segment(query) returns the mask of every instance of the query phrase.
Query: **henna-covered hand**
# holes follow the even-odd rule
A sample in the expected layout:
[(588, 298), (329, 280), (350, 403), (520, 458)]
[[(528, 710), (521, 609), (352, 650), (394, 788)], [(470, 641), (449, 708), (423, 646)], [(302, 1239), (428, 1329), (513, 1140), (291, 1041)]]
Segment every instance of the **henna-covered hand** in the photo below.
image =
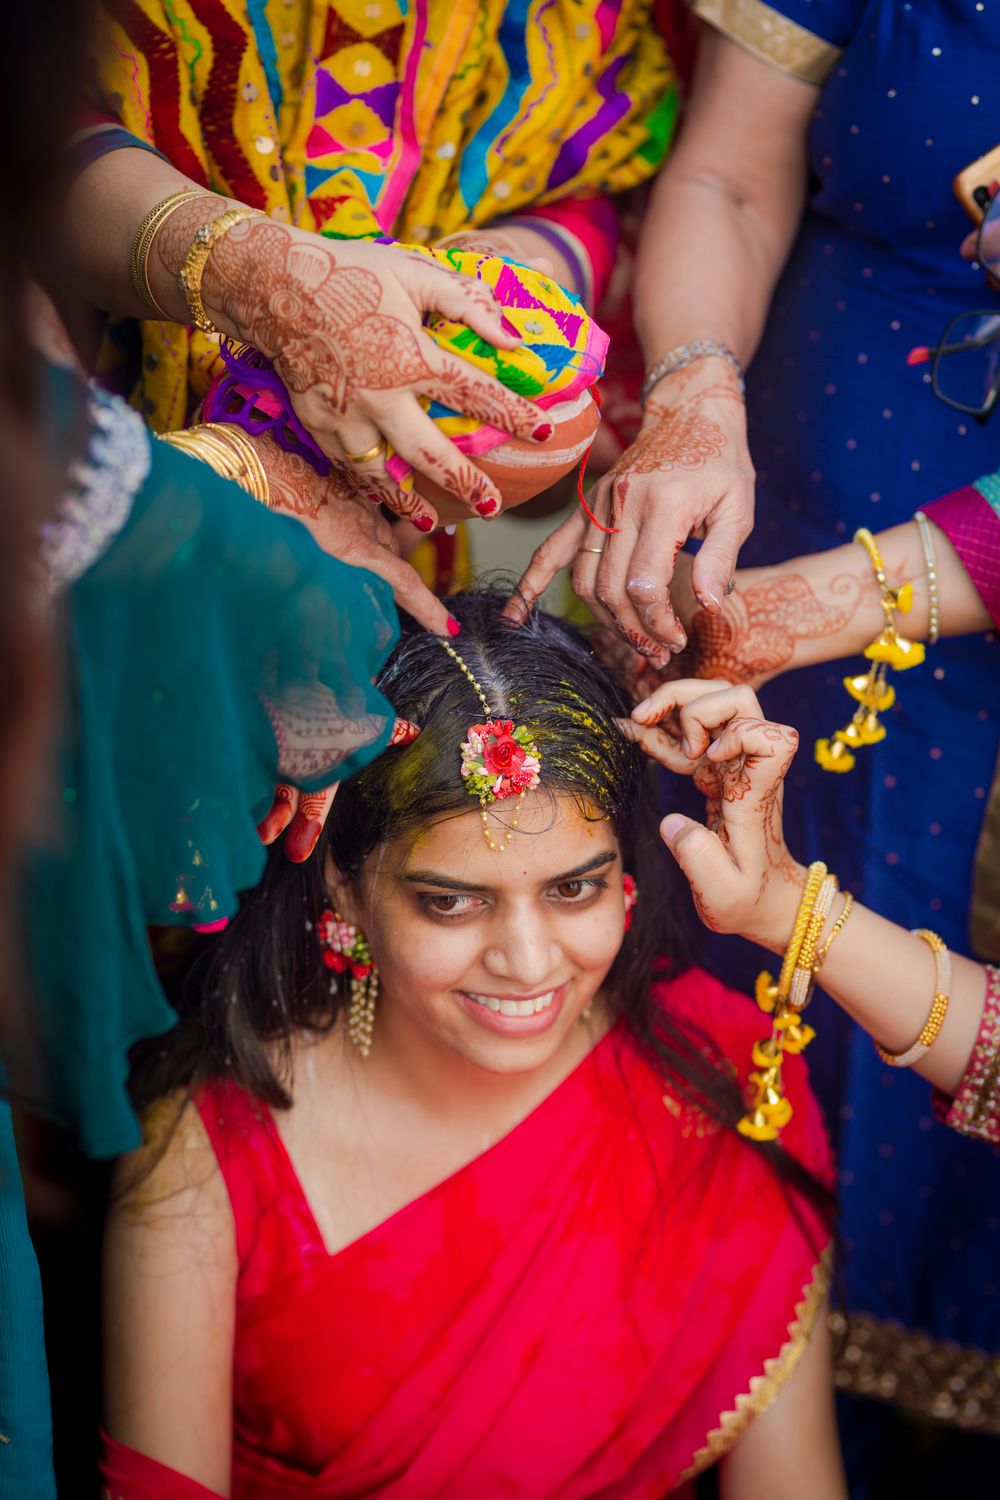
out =
[(736, 573), (734, 591), (724, 599), (720, 612), (709, 615), (698, 607), (690, 580), (692, 564), (690, 554), (682, 553), (676, 566), (672, 594), (674, 605), (689, 634), (689, 646), (679, 662), (686, 675), (748, 683), (757, 690), (770, 679), (800, 664), (804, 653), (814, 658), (819, 642), (830, 642), (829, 659), (846, 654), (847, 648), (836, 643), (841, 632), (848, 628), (862, 609), (868, 611), (877, 598), (870, 569), (861, 556), (854, 571), (844, 568), (819, 585), (800, 571), (795, 563)]
[(695, 785), (706, 797), (706, 825), (673, 813), (661, 824), (661, 834), (688, 879), (701, 920), (714, 931), (736, 933), (776, 950), (784, 946), (794, 917), (804, 873), (788, 852), (783, 836), (782, 805), (784, 781), (799, 743), (795, 729), (765, 720), (751, 688), (720, 681), (681, 679), (660, 686), (620, 727), (653, 758), (671, 770), (694, 776)]
[[(451, 482), (465, 483), (466, 470), (453, 468), (453, 446), (416, 399), (427, 396), (524, 439), (549, 430), (538, 407), (436, 345), (422, 327), (423, 314), (435, 312), (461, 322), (501, 349), (514, 349), (520, 340), (489, 287), (400, 246), (330, 240), (259, 217), (237, 224), (214, 247), (205, 270), (202, 295), (212, 321), (271, 357), (289, 389), (296, 413), (330, 459), (345, 463), (347, 454), (366, 453), (384, 439), (412, 469), (421, 448), (423, 469), (446, 490)], [(382, 456), (354, 466), (368, 488), (392, 509), (429, 529), (438, 520), (431, 504), (389, 476)], [(165, 271), (176, 276), (196, 228), (212, 214), (200, 198), (176, 211), (156, 238), (155, 249)], [(495, 485), (471, 466), (477, 477), (474, 493), (458, 492), (472, 506), (487, 491), (500, 501)]]
[[(289, 783), (281, 783), (276, 786), (272, 806), (258, 827), (258, 833), (264, 845), (272, 845), (287, 828), (283, 849), (286, 856), (292, 862), (301, 863), (309, 858), (317, 844), (334, 801), (339, 782), (316, 792), (305, 793)], [(410, 743), (419, 735), (419, 727), (410, 721), (397, 717), (386, 750)]]
[(671, 583), (678, 554), (688, 537), (704, 538), (694, 563), (693, 586), (700, 607), (717, 613), (735, 569), (739, 548), (753, 526), (755, 473), (747, 450), (745, 412), (733, 371), (714, 360), (705, 360), (662, 381), (647, 406), (640, 435), (596, 485), (589, 506), (605, 530), (575, 513), (538, 548), (518, 588), (523, 603), (510, 606), (512, 618), (537, 599), (561, 567), (572, 565), (573, 588), (597, 615), (654, 664), (665, 667), (670, 652), (681, 650), (687, 635), (671, 601)]
[(272, 507), (302, 521), (322, 549), (341, 562), (367, 569), (388, 581), (397, 604), (433, 634), (454, 635), (458, 629), (445, 604), (428, 589), (412, 566), (398, 555), (392, 528), (376, 506), (361, 498), (353, 488), (354, 472), (335, 466), (334, 474), (324, 479), (299, 455), (287, 453), (268, 434), (251, 439), (267, 471)]

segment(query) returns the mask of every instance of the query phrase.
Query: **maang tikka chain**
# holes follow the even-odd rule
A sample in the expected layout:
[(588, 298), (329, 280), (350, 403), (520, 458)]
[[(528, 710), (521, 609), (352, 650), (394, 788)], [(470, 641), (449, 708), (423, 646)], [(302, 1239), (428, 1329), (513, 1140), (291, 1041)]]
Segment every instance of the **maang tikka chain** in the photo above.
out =
[[(491, 852), (500, 853), (507, 848), (517, 830), (525, 793), (538, 785), (540, 778), (540, 754), (529, 730), (509, 719), (493, 718), (490, 705), (479, 683), (463, 659), (447, 641), (437, 637), (440, 646), (455, 663), (473, 688), (484, 710), (485, 722), (471, 725), (461, 748), (461, 773), (469, 793), (479, 800), (484, 837)], [(518, 799), (506, 832), (498, 844), (489, 830), (488, 808), (492, 803), (516, 795)]]

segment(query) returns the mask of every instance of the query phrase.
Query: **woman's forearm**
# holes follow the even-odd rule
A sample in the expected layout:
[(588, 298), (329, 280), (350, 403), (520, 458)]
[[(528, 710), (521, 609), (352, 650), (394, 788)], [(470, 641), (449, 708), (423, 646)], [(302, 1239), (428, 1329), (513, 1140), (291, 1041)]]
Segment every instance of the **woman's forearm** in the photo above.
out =
[[(936, 986), (935, 957), (924, 940), (856, 903), (832, 945), (817, 982), (873, 1038), (894, 1055), (903, 1052), (915, 1042), (928, 1019)], [(953, 953), (949, 1004), (939, 1035), (925, 1056), (917, 1061), (912, 1069), (947, 1094), (954, 1095), (967, 1067), (983, 1015), (987, 976), (983, 965)], [(800, 887), (789, 889), (788, 922), (765, 944), (775, 954), (783, 952), (797, 911)], [(819, 940), (820, 948), (843, 910), (844, 898), (836, 898)]]
[[(130, 270), (132, 246), (141, 222), (152, 207), (177, 191), (201, 186), (153, 153), (137, 148), (110, 152), (88, 165), (70, 187), (63, 210), (62, 227), (72, 288), (89, 302), (107, 312), (130, 317), (150, 318), (152, 309), (135, 293)], [(176, 271), (171, 274), (153, 248), (148, 261), (149, 285), (160, 307), (180, 324), (190, 321), (184, 297), (176, 283)], [(207, 222), (236, 202), (204, 191), (204, 200), (196, 200), (200, 222)]]
[(775, 284), (793, 241), (804, 201), (806, 182), (805, 135), (816, 97), (815, 89), (774, 70), (711, 29), (704, 28), (690, 104), (681, 136), (656, 184), (642, 229), (636, 269), (634, 301), (636, 327), (648, 365), (676, 345), (707, 336), (727, 344), (746, 365), (757, 347)]
[[(762, 682), (778, 673), (860, 654), (883, 630), (884, 617), (871, 563), (861, 545), (850, 543), (826, 552), (808, 555), (776, 566), (739, 570), (734, 593), (722, 603), (726, 630), (723, 646), (727, 657), (740, 665), (746, 678)], [(876, 535), (890, 586), (913, 585), (913, 605), (908, 615), (897, 615), (897, 628), (910, 639), (927, 640), (930, 618), (930, 586), (919, 531), (913, 521)], [(961, 635), (991, 628), (990, 616), (949, 538), (931, 522), (941, 636)], [(691, 629), (700, 654), (699, 675), (718, 675), (713, 662), (711, 629), (695, 615)]]

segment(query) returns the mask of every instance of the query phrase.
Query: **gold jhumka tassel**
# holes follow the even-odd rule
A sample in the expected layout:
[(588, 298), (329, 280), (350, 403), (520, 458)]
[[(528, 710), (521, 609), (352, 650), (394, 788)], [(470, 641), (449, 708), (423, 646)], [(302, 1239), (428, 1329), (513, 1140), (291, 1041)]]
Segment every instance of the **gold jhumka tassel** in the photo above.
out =
[(759, 1008), (772, 1019), (771, 1036), (754, 1043), (751, 1056), (755, 1069), (748, 1077), (755, 1090), (747, 1112), (736, 1125), (739, 1132), (755, 1141), (774, 1141), (792, 1116), (792, 1105), (784, 1094), (782, 1071), (783, 1056), (799, 1054), (815, 1036), (813, 1028), (801, 1022), (801, 1012), (811, 997), (818, 941), (838, 884), (821, 861), (809, 866), (800, 905), (778, 980), (764, 970), (757, 977), (754, 994)]
[(877, 716), (891, 709), (897, 696), (887, 678), (889, 669), (902, 671), (921, 664), (925, 658), (925, 646), (900, 634), (896, 627), (895, 615), (909, 613), (914, 598), (911, 583), (895, 589), (889, 587), (882, 558), (874, 538), (865, 527), (855, 532), (854, 541), (864, 547), (872, 564), (880, 591), (880, 602), (885, 618), (883, 631), (865, 650), (864, 655), (872, 664), (868, 672), (842, 679), (845, 689), (858, 706), (848, 724), (828, 738), (818, 739), (815, 748), (815, 759), (822, 768), (830, 772), (845, 773), (855, 767), (857, 750), (882, 742), (888, 732)]

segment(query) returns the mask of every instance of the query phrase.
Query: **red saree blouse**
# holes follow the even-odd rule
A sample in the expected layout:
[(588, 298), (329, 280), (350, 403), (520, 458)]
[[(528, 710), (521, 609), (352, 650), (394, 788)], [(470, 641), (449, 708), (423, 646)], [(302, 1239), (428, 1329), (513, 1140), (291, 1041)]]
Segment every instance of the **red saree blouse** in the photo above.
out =
[[(790, 1200), (757, 1149), (673, 1095), (620, 1022), (548, 1098), (490, 1149), (339, 1252), (329, 1256), (273, 1120), (263, 1105), (225, 1082), (206, 1089), (199, 1106), (232, 1200), (239, 1260), (234, 1368), (233, 1500), (329, 1500), (372, 1495), (391, 1500), (585, 1500), (657, 1500), (720, 1456), (773, 1397), (804, 1347), (825, 1288), (824, 1229), (811, 1209)], [(705, 1031), (742, 1074), (763, 1020), (750, 1003), (698, 970), (656, 988), (663, 1008)], [(103, 1473), (112, 1500), (179, 1500), (211, 1493), (108, 1440)], [(796, 1113), (785, 1133), (785, 1147), (822, 1177), (830, 1174), (826, 1139), (801, 1058), (788, 1061), (787, 1091)]]

